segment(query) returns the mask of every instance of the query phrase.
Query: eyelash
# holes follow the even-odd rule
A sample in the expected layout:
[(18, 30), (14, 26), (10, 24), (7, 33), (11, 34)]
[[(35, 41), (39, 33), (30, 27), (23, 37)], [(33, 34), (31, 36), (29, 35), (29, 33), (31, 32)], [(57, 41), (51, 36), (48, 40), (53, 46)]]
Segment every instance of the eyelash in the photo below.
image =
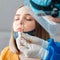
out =
[(32, 19), (25, 19), (28, 21), (32, 21)]

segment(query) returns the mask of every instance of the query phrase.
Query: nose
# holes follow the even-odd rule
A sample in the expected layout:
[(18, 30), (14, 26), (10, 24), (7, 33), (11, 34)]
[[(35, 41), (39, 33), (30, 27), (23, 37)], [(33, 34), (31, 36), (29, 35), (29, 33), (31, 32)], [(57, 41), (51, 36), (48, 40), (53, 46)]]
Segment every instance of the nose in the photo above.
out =
[(19, 22), (18, 26), (19, 24), (21, 28), (24, 29), (24, 22), (23, 17), (20, 17), (18, 24)]
[(21, 25), (23, 25), (23, 18), (20, 18), (19, 23)]
[(18, 23), (21, 25), (23, 25), (23, 22), (21, 21)]

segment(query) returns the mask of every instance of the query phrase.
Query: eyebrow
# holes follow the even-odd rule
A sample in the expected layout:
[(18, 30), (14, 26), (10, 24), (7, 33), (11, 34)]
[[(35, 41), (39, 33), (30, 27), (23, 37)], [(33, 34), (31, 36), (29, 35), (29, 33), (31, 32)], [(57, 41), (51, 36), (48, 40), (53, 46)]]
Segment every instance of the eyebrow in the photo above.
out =
[(31, 17), (31, 15), (29, 14), (25, 14), (24, 16), (29, 17), (27, 16)]
[[(20, 16), (20, 14), (16, 14), (16, 16)], [(29, 16), (31, 15), (29, 14), (23, 14)]]
[(24, 15), (29, 15), (30, 17), (30, 14), (26, 14)]

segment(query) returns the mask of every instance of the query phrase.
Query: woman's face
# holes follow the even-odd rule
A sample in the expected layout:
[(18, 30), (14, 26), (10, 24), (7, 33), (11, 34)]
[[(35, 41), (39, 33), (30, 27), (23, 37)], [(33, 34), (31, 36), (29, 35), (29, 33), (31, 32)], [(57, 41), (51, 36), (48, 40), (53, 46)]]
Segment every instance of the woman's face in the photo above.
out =
[(35, 29), (35, 21), (33, 17), (27, 13), (27, 12), (23, 7), (18, 9), (14, 18), (13, 26), (13, 30), (19, 32), (19, 31), (22, 32), (20, 31), (25, 32), (31, 31)]

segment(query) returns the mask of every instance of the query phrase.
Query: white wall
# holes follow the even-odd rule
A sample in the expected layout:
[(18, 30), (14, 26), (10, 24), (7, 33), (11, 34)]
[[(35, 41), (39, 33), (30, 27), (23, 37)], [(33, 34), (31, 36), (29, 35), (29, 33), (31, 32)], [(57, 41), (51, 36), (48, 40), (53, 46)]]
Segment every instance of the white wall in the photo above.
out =
[(10, 33), (13, 20), (15, 13), (19, 6), (21, 6), (23, 4), (23, 0), (0, 0), (0, 51), (6, 46), (8, 45), (10, 38)]
[(11, 30), (11, 29), (13, 18), (18, 7), (23, 4), (23, 2), (22, 4), (23, 0), (0, 0), (0, 31), (7, 31)]

